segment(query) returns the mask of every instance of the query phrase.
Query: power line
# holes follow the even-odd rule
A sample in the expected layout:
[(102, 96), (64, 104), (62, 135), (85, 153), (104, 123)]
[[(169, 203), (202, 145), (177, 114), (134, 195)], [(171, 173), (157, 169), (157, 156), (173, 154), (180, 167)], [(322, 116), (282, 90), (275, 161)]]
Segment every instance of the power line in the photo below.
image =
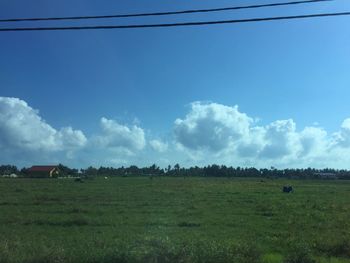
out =
[(32, 21), (40, 21), (61, 20), (74, 20), (93, 19), (97, 19), (120, 18), (132, 17), (153, 16), (176, 15), (180, 14), (201, 13), (213, 12), (234, 10), (245, 9), (250, 9), (267, 7), (271, 7), (302, 4), (321, 2), (326, 2), (334, 0), (305, 0), (303, 1), (284, 2), (276, 3), (254, 5), (242, 6), (228, 7), (208, 9), (185, 10), (179, 11), (160, 12), (148, 13), (124, 14), (109, 15), (93, 16), (82, 16), (60, 17), (33, 18), (20, 18), (0, 19), (0, 22), (9, 22)]
[(91, 26), (80, 26), (58, 27), (38, 27), (16, 28), (0, 28), (0, 31), (42, 31), (65, 30), (87, 30), (110, 29), (120, 29), (143, 28), (157, 28), (166, 27), (189, 26), (200, 26), (204, 25), (225, 24), (239, 23), (256, 22), (283, 20), (301, 19), (322, 17), (345, 16), (349, 16), (350, 12), (344, 12), (340, 13), (327, 13), (303, 15), (288, 16), (257, 18), (246, 19), (232, 20), (208, 21), (191, 22), (177, 23), (153, 24), (146, 24), (124, 25), (113, 25)]

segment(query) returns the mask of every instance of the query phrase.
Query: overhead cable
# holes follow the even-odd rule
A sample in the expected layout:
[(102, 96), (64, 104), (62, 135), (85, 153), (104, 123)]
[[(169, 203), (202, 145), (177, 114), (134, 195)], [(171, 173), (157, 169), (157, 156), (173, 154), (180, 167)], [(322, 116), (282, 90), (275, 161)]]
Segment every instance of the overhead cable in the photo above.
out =
[(106, 15), (86, 16), (78, 16), (56, 17), (46, 17), (20, 18), (16, 18), (0, 19), (0, 22), (13, 22), (36, 21), (42, 21), (65, 20), (76, 20), (99, 19), (120, 18), (135, 17), (154, 16), (177, 15), (181, 14), (202, 13), (214, 12), (235, 10), (246, 9), (253, 9), (258, 8), (273, 7), (291, 5), (307, 4), (321, 2), (328, 2), (334, 0), (304, 0), (302, 1), (283, 2), (275, 3), (264, 4), (254, 5), (247, 5), (230, 7), (226, 7), (207, 9), (201, 9), (187, 10), (177, 11), (159, 12), (145, 13), (123, 14)]
[(205, 21), (191, 22), (174, 23), (152, 24), (142, 24), (120, 25), (108, 25), (86, 26), (74, 26), (52, 27), (29, 27), (7, 28), (0, 28), (0, 32), (11, 31), (46, 31), (69, 30), (90, 30), (113, 29), (124, 29), (147, 28), (155, 28), (176, 27), (195, 26), (199, 26), (221, 24), (247, 23), (252, 22), (263, 22), (267, 21), (288, 20), (305, 19), (310, 18), (327, 17), (331, 17), (350, 16), (350, 12), (343, 12), (339, 13), (325, 13), (302, 15), (286, 16), (255, 18), (244, 19), (228, 20)]

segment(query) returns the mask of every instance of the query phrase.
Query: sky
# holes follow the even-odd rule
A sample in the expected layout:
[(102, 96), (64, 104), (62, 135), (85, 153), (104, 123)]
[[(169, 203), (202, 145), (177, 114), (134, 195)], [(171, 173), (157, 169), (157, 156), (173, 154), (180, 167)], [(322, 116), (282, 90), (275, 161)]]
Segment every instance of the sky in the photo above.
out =
[[(233, 166), (276, 167), (350, 168), (350, 16), (271, 22), (168, 28), (79, 31), (0, 32), (0, 164), (14, 164), (20, 167), (38, 164), (54, 164), (59, 163), (78, 168), (103, 165), (117, 167), (130, 165), (147, 166), (155, 163), (162, 167), (178, 163), (182, 166), (202, 166), (215, 163)], [(0, 3), (0, 18), (37, 17), (116, 14), (197, 9), (280, 2), (275, 0), (197, 1), (94, 1), (88, 0), (66, 1), (32, 1), (4, 0)], [(137, 24), (217, 20), (350, 11), (350, 2), (346, 0), (335, 0), (329, 2), (270, 8), (162, 17), (145, 17), (92, 21), (0, 23), (0, 27), (109, 24)]]

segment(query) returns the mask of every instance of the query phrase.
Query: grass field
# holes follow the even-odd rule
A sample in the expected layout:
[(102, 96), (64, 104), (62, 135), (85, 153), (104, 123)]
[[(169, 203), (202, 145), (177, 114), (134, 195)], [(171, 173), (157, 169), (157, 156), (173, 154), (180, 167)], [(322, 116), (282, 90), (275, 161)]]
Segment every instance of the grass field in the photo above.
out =
[[(125, 178), (93, 179), (80, 183), (70, 179), (0, 179), (0, 263), (15, 262), (78, 262), (210, 262), (287, 262), (291, 263), (316, 262), (350, 262), (350, 181), (313, 181), (270, 179), (186, 178), (145, 178), (129, 177)], [(281, 187), (288, 184), (293, 185), (295, 192), (291, 194), (281, 193)]]

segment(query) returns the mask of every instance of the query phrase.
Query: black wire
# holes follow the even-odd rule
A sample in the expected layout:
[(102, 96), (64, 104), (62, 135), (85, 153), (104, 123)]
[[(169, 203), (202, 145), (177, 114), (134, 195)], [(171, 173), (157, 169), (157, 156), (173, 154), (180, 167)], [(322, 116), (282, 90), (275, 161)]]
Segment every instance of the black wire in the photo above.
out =
[(0, 22), (8, 22), (31, 21), (38, 21), (59, 20), (73, 20), (92, 19), (96, 19), (119, 18), (133, 17), (150, 16), (155, 16), (172, 15), (183, 14), (196, 13), (213, 12), (233, 10), (246, 9), (260, 8), (265, 7), (271, 7), (280, 6), (301, 4), (321, 2), (332, 1), (334, 0), (305, 0), (303, 1), (284, 2), (256, 5), (243, 6), (229, 7), (209, 9), (188, 10), (178, 11), (161, 12), (149, 13), (127, 14), (112, 15), (92, 16), (83, 16), (61, 17), (35, 18), (22, 18), (4, 19), (0, 19)]
[(280, 20), (300, 19), (321, 17), (344, 16), (349, 16), (350, 12), (343, 12), (341, 13), (334, 13), (312, 14), (306, 15), (284, 16), (277, 17), (257, 18), (246, 19), (232, 20), (210, 21), (189, 22), (179, 23), (155, 24), (116, 25), (89, 26), (81, 26), (59, 27), (40, 27), (18, 28), (0, 28), (0, 31), (41, 31), (64, 30), (80, 30), (115, 29), (140, 28), (172, 27), (183, 26), (199, 26), (203, 25), (224, 24), (236, 23), (257, 22)]

